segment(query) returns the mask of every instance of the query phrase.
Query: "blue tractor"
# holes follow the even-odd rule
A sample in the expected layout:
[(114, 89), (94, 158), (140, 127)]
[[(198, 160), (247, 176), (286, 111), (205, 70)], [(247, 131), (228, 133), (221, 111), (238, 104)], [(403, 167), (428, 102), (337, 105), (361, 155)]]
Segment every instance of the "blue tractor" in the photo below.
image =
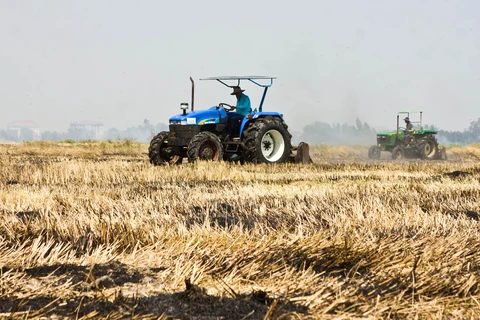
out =
[(239, 131), (232, 139), (226, 139), (226, 129), (229, 116), (233, 115), (232, 106), (226, 103), (220, 103), (206, 110), (194, 111), (194, 82), (191, 77), (192, 91), (191, 111), (188, 111), (188, 103), (181, 103), (182, 113), (169, 118), (169, 130), (158, 133), (151, 141), (149, 149), (150, 162), (155, 165), (176, 164), (182, 163), (185, 158), (190, 162), (200, 160), (221, 161), (219, 160), (259, 163), (282, 163), (290, 160), (303, 163), (311, 162), (308, 153), (308, 144), (303, 144), (302, 152), (294, 152), (298, 148), (292, 147), (291, 142), (292, 137), (284, 120), (283, 115), (277, 112), (263, 112), (263, 106), (268, 88), (272, 86), (274, 77), (262, 76), (223, 76), (206, 78), (199, 80), (215, 80), (230, 88), (240, 86), (241, 81), (247, 81), (263, 88), (263, 94), (257, 109), (252, 110), (238, 123)]

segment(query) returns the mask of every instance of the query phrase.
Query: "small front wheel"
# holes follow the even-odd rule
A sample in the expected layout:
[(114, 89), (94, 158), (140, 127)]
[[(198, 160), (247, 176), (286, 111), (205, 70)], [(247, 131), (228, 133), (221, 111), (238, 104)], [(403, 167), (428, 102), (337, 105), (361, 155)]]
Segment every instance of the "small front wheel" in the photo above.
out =
[(155, 165), (178, 164), (182, 163), (183, 158), (179, 155), (174, 153), (173, 147), (168, 146), (168, 140), (171, 133), (164, 131), (157, 134), (151, 141), (149, 148), (149, 155), (150, 163)]
[(187, 149), (188, 161), (193, 162), (197, 160), (218, 161), (223, 158), (223, 151), (222, 144), (219, 137), (212, 133), (207, 131), (199, 133), (192, 138), (189, 144)]
[(375, 145), (374, 145), (370, 147), (368, 151), (368, 155), (369, 159), (376, 159), (376, 160), (380, 159), (381, 153), (381, 148)]
[(403, 148), (399, 146), (396, 146), (392, 151), (392, 159), (395, 160), (401, 160), (405, 158), (405, 153)]

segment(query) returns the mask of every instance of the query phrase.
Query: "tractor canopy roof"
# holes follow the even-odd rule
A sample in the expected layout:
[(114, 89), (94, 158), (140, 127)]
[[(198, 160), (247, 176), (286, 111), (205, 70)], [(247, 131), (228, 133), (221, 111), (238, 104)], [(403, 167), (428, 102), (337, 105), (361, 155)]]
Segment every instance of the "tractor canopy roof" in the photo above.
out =
[[(240, 86), (240, 82), (243, 80), (245, 81), (249, 81), (259, 86), (264, 88), (269, 87), (273, 85), (273, 79), (276, 79), (276, 77), (266, 76), (216, 76), (218, 77), (214, 77), (200, 78), (200, 80), (214, 80), (218, 81), (228, 87), (231, 87)], [(232, 84), (228, 84), (224, 81), (236, 81), (236, 84), (230, 85)], [(265, 83), (263, 83), (255, 80), (270, 80)]]
[[(410, 118), (411, 115), (419, 115), (414, 117), (417, 119), (419, 119), (421, 120), (416, 122), (420, 122), (421, 122), (423, 111), (401, 111), (397, 113), (399, 114), (397, 115), (406, 115), (406, 117)], [(412, 121), (412, 119), (410, 119), (411, 122), (415, 122), (416, 121)]]
[(424, 111), (401, 111), (397, 113), (400, 114), (408, 114), (417, 113), (421, 113)]
[(218, 76), (216, 77), (200, 78), (200, 80), (215, 80), (230, 88), (240, 86), (240, 81), (248, 81), (260, 87), (264, 88), (263, 94), (261, 100), (258, 110), (262, 112), (263, 105), (266, 95), (268, 88), (273, 85), (273, 79), (276, 79), (276, 77), (266, 76)]
[[(401, 116), (406, 116), (405, 119), (408, 118), (412, 124), (413, 123), (420, 124), (420, 127), (422, 127), (422, 119), (423, 111), (399, 111), (397, 117), (397, 118)], [(413, 115), (413, 119), (412, 117)]]

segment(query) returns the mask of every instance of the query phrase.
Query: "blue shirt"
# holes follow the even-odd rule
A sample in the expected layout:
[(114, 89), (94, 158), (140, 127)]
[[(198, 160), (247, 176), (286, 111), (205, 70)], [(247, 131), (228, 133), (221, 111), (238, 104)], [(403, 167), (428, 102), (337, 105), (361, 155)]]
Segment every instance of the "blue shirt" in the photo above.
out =
[(236, 109), (236, 113), (245, 116), (249, 113), (251, 109), (251, 105), (250, 100), (248, 96), (242, 93), (240, 97), (237, 101)]

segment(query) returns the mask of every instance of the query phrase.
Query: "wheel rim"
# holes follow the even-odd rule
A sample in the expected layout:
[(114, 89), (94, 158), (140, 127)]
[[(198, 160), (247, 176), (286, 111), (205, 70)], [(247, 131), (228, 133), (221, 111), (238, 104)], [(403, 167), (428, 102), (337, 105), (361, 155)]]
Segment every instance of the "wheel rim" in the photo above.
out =
[(401, 159), (403, 158), (403, 154), (401, 150), (397, 150), (396, 153), (396, 159)]
[(219, 154), (219, 150), (215, 145), (214, 143), (210, 142), (205, 142), (199, 149), (199, 159), (204, 160), (218, 160)]
[(180, 159), (180, 156), (178, 155), (173, 154), (173, 148), (171, 147), (166, 146), (166, 143), (164, 143), (161, 148), (160, 151), (160, 158), (164, 161), (173, 164), (173, 163), (177, 163)]
[(182, 158), (178, 155), (174, 155), (170, 157), (169, 163), (174, 164), (179, 163), (181, 159)]
[(284, 139), (282, 135), (279, 131), (273, 129), (266, 132), (263, 136), (261, 140), (261, 151), (263, 156), (270, 162), (274, 162), (279, 160), (282, 156), (284, 152), (285, 148), (285, 143)]
[(424, 151), (426, 156), (430, 156), (433, 151), (432, 143), (431, 142), (427, 142), (425, 145), (425, 147)]

